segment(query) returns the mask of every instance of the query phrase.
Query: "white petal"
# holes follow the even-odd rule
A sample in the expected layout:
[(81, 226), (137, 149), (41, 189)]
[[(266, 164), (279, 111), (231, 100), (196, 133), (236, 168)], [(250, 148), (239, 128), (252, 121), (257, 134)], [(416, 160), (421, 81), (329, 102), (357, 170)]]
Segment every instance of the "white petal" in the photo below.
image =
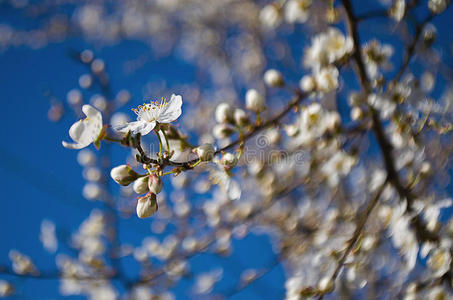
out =
[(86, 145), (77, 143), (69, 143), (65, 141), (62, 141), (62, 145), (66, 148), (71, 149), (81, 149), (89, 145), (90, 144)]
[(102, 114), (96, 109), (90, 105), (86, 104), (87, 105), (83, 105), (82, 110), (85, 115), (90, 119), (91, 119), (97, 122), (98, 123), (102, 123)]
[(150, 122), (146, 122), (146, 126), (139, 131), (142, 136), (146, 135), (154, 129), (156, 125), (156, 122), (154, 121)]
[(126, 133), (130, 130), (132, 134), (136, 134), (140, 133), (144, 135), (148, 134), (151, 130), (153, 130), (156, 124), (155, 122), (149, 122), (142, 120), (138, 121), (136, 121), (121, 125), (114, 126), (113, 128), (117, 131), (124, 133)]
[(89, 123), (83, 120), (79, 120), (70, 127), (69, 132), (70, 137), (76, 142), (80, 144), (87, 145), (94, 141), (95, 138), (92, 135), (92, 128), (90, 128)]
[(180, 116), (182, 112), (181, 108), (182, 104), (182, 96), (173, 94), (170, 100), (167, 105), (162, 111), (158, 117), (158, 122), (163, 123), (169, 123), (174, 121)]

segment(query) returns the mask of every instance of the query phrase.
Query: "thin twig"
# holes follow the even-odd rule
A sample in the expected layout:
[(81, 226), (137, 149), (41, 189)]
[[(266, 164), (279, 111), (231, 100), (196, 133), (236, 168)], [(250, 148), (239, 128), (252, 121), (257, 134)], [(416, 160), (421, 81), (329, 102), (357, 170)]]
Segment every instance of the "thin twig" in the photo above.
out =
[[(357, 222), (355, 230), (350, 240), (346, 249), (341, 257), (338, 261), (337, 265), (331, 277), (331, 281), (334, 282), (339, 274), (347, 258), (357, 242), (362, 233), (366, 223), (371, 213), (375, 207), (383, 191), (387, 184), (387, 179), (376, 192), (374, 196), (364, 209), (359, 211), (356, 216)], [(318, 297), (318, 300), (322, 300), (325, 294), (323, 294)]]

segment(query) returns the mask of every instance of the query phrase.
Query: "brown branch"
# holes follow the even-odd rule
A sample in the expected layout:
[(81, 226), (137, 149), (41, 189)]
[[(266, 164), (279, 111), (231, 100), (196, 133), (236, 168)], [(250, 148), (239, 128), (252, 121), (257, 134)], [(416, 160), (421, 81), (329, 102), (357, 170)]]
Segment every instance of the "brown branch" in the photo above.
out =
[(57, 270), (51, 271), (39, 271), (32, 273), (28, 273), (22, 274), (14, 272), (9, 266), (0, 266), (0, 274), (24, 278), (43, 280), (53, 280), (70, 279), (84, 281), (96, 280), (107, 279), (117, 279), (122, 280), (118, 275), (113, 273), (109, 274), (83, 275), (85, 276), (77, 275), (67, 275)]
[[(397, 171), (395, 162), (392, 155), (393, 147), (386, 136), (377, 111), (370, 105), (368, 107), (372, 117), (372, 129), (377, 139), (383, 158), (389, 181), (396, 189), (401, 199), (407, 199), (407, 212), (413, 212), (413, 203), (416, 197), (412, 194), (410, 190), (403, 185)], [(353, 8), (350, 0), (342, 0), (346, 12), (347, 18), (346, 20), (348, 29), (353, 39), (355, 52), (353, 57), (357, 66), (357, 71), (362, 88), (365, 92), (366, 96), (372, 92), (370, 81), (367, 75), (364, 62), (360, 50), (360, 41), (357, 29), (357, 20), (354, 14)], [(412, 224), (416, 232), (417, 237), (419, 241), (424, 241), (428, 240), (433, 241), (438, 241), (439, 239), (438, 235), (427, 230), (423, 220), (422, 220), (418, 214), (412, 218)]]
[(257, 274), (256, 275), (256, 276), (244, 283), (230, 290), (229, 292), (223, 293), (224, 299), (228, 299), (234, 296), (242, 291), (246, 288), (250, 286), (254, 283), (268, 274), (272, 271), (278, 266), (280, 265), (280, 261), (277, 256), (272, 262), (265, 270), (263, 270)]
[(406, 70), (411, 60), (415, 53), (416, 47), (417, 44), (420, 38), (424, 28), (433, 18), (435, 14), (430, 14), (429, 16), (425, 18), (425, 20), (420, 23), (416, 25), (415, 34), (412, 40), (406, 48), (405, 56), (404, 57), (403, 62), (398, 72), (395, 77), (391, 80), (389, 86), (392, 87), (399, 81)]

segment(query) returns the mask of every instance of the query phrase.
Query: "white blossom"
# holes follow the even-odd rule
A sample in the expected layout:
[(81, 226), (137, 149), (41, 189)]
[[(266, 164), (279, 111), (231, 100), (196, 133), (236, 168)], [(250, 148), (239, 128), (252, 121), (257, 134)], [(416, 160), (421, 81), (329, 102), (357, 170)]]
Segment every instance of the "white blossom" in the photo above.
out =
[(102, 138), (103, 130), (102, 116), (100, 112), (93, 107), (89, 105), (84, 105), (82, 108), (83, 113), (87, 116), (85, 119), (80, 120), (72, 125), (69, 130), (69, 136), (77, 143), (68, 143), (64, 141), (62, 143), (64, 147), (72, 149), (79, 149), (84, 148), (93, 143), (98, 146), (99, 140)]
[(313, 0), (291, 0), (286, 3), (285, 8), (285, 18), (287, 22), (292, 23), (304, 23), (308, 20), (309, 16), (309, 8), (311, 7), (312, 1)]
[(446, 8), (448, 4), (448, 0), (429, 0), (428, 2), (428, 6), (431, 11), (435, 14), (439, 14), (443, 12)]
[(170, 123), (178, 119), (182, 112), (181, 108), (182, 104), (182, 96), (173, 94), (168, 102), (164, 99), (160, 103), (157, 101), (148, 103), (138, 106), (138, 108), (133, 110), (137, 115), (137, 121), (115, 126), (113, 128), (118, 131), (124, 133), (131, 131), (132, 134), (136, 134), (140, 133), (142, 136), (146, 135), (155, 128), (156, 124), (161, 123)]
[(54, 223), (48, 220), (43, 220), (41, 224), (41, 228), (40, 239), (44, 247), (47, 251), (51, 253), (55, 253), (58, 247), (58, 241), (56, 237), (55, 227)]
[(279, 9), (277, 5), (271, 4), (269, 4), (262, 8), (260, 12), (259, 17), (261, 23), (265, 28), (269, 29), (273, 29), (277, 27), (281, 22), (282, 17)]

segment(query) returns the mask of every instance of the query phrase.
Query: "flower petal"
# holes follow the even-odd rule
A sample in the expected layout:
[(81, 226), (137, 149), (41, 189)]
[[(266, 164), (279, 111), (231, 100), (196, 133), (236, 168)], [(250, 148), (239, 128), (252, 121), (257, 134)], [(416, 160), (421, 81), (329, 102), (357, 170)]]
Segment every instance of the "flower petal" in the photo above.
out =
[(66, 148), (71, 149), (81, 149), (89, 145), (90, 144), (86, 145), (78, 143), (69, 143), (65, 141), (62, 141), (62, 145)]
[(146, 126), (140, 130), (140, 134), (143, 136), (146, 135), (155, 128), (156, 124), (156, 122), (154, 121), (150, 122), (146, 122)]
[(140, 121), (136, 121), (120, 125), (114, 126), (113, 128), (117, 131), (124, 133), (126, 133), (130, 130), (132, 134), (136, 134), (140, 133), (141, 135), (145, 135), (149, 133), (149, 132), (155, 128), (156, 122), (149, 122), (142, 120), (138, 120)]
[(70, 137), (76, 142), (80, 144), (87, 145), (94, 141), (95, 138), (93, 137), (89, 123), (84, 120), (79, 120), (70, 127), (69, 132)]
[(101, 124), (102, 122), (102, 115), (97, 109), (90, 105), (86, 104), (82, 106), (82, 110), (85, 115), (90, 119), (97, 120), (95, 121), (100, 121)]
[(180, 116), (182, 112), (181, 108), (182, 104), (182, 96), (173, 94), (170, 99), (170, 100), (167, 105), (160, 113), (158, 117), (157, 121), (161, 123), (169, 123), (174, 121)]

